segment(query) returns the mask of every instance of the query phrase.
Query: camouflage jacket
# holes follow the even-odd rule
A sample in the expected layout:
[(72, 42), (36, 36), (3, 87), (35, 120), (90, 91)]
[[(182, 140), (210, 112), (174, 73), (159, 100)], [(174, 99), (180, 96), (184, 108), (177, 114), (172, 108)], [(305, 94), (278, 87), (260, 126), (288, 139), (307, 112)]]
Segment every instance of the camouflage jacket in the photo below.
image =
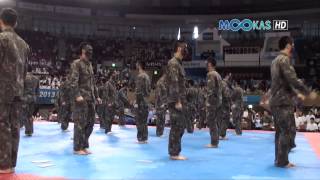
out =
[(171, 103), (176, 103), (179, 99), (181, 102), (185, 101), (186, 94), (185, 77), (185, 71), (182, 65), (182, 60), (180, 60), (175, 57), (174, 57), (168, 62), (167, 73), (167, 79), (166, 77), (168, 92), (168, 104)]
[(72, 96), (75, 100), (76, 97), (82, 96), (85, 100), (90, 101), (94, 101), (98, 96), (97, 88), (95, 86), (94, 76), (93, 69), (91, 63), (91, 62), (79, 59), (74, 61), (71, 65), (70, 86), (72, 90)]
[(70, 86), (70, 82), (67, 80), (65, 81), (61, 84), (61, 85), (59, 89), (59, 95), (61, 104), (63, 102), (65, 102), (67, 104), (71, 104), (72, 102), (72, 98), (71, 100), (72, 94), (72, 90)]
[(227, 82), (224, 80), (222, 80), (222, 106), (226, 107), (230, 107), (231, 105), (231, 97), (232, 93), (230, 88), (228, 86)]
[(156, 85), (155, 94), (155, 105), (156, 109), (163, 109), (167, 102), (167, 91), (166, 82), (165, 84), (166, 77), (164, 76), (162, 76), (158, 81)]
[(151, 89), (151, 84), (149, 76), (145, 73), (139, 73), (136, 80), (136, 83), (135, 88), (136, 86), (135, 92), (136, 96), (136, 100), (138, 104), (142, 102), (145, 102), (145, 98), (146, 98), (150, 95)]
[(24, 100), (29, 103), (33, 102), (34, 103), (36, 102), (37, 98), (39, 95), (39, 78), (35, 76), (31, 73), (27, 73), (24, 85)]
[(22, 100), (24, 92), (24, 83), (26, 75), (27, 63), (30, 54), (30, 50), (28, 44), (10, 28), (2, 30), (4, 31), (0, 33), (0, 84), (1, 88), (0, 95), (0, 103), (9, 103), (15, 100)]
[(221, 106), (222, 100), (222, 81), (221, 77), (217, 71), (213, 70), (213, 71), (208, 72), (207, 77), (207, 89), (206, 102), (206, 106), (212, 108), (217, 108)]
[(197, 104), (197, 102), (198, 92), (196, 88), (192, 87), (188, 88), (186, 90), (186, 98), (188, 105), (189, 106), (193, 108), (196, 108)]
[(306, 95), (310, 92), (308, 88), (303, 84), (301, 80), (298, 79), (295, 71), (292, 65), (290, 65), (290, 60), (288, 56), (282, 53), (276, 57), (273, 61), (271, 65), (271, 78), (272, 80), (270, 96), (270, 105), (275, 106), (287, 105), (292, 106), (294, 105), (293, 99), (292, 97), (299, 92), (305, 95)]
[(234, 88), (232, 94), (232, 101), (235, 108), (242, 109), (243, 111), (244, 107), (243, 96), (243, 91), (241, 87), (238, 86)]
[(98, 91), (99, 91), (99, 96), (102, 100), (103, 105), (104, 104), (108, 104), (115, 105), (116, 99), (116, 89), (112, 82), (110, 80), (106, 82), (107, 83), (101, 86), (100, 87)]

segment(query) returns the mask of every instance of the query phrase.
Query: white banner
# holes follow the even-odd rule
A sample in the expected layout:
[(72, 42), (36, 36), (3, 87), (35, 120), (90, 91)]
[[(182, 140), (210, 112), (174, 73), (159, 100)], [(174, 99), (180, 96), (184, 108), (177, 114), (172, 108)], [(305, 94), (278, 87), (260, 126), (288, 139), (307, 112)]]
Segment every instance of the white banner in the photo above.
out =
[(186, 68), (190, 68), (188, 69), (195, 68), (206, 68), (206, 61), (200, 60), (202, 61), (198, 60), (200, 61), (193, 61), (183, 62), (183, 67)]
[(24, 9), (32, 10), (36, 11), (49, 12), (54, 12), (54, 6), (50, 5), (40, 4), (32, 3), (22, 2), (18, 2), (18, 7)]
[(91, 14), (91, 9), (85, 8), (68, 7), (64, 6), (56, 6), (55, 8), (55, 12), (58, 13), (68, 14), (77, 15), (90, 16)]

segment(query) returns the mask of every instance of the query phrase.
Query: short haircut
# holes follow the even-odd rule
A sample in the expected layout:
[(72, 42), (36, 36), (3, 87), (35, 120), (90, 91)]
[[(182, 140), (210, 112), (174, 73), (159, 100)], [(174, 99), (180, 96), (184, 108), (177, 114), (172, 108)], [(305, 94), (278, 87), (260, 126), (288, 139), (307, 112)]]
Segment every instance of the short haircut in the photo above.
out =
[(178, 49), (178, 47), (182, 47), (182, 45), (187, 44), (185, 41), (181, 40), (177, 40), (176, 42), (175, 40), (173, 51), (176, 53)]
[(90, 45), (90, 43), (88, 42), (81, 42), (79, 46), (79, 51), (81, 55), (83, 49), (88, 45)]
[(285, 49), (285, 48), (287, 44), (291, 44), (292, 46), (293, 42), (292, 38), (291, 38), (288, 36), (285, 36), (281, 37), (278, 43), (280, 51), (281, 50)]
[(207, 59), (207, 63), (211, 63), (212, 65), (212, 66), (216, 67), (216, 60), (214, 58), (210, 57)]
[(144, 70), (145, 70), (146, 64), (144, 61), (137, 61), (137, 64)]
[(14, 9), (10, 8), (4, 8), (3, 10), (2, 8), (0, 15), (0, 19), (2, 20), (5, 25), (9, 25), (9, 26), (13, 27), (15, 26), (17, 22), (18, 16), (17, 12)]

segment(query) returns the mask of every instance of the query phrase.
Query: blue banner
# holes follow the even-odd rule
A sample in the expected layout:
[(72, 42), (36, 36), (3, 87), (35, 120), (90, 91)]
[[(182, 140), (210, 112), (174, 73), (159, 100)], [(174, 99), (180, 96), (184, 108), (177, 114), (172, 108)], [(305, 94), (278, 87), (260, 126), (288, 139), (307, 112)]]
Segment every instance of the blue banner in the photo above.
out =
[(40, 89), (40, 93), (38, 98), (37, 99), (37, 104), (54, 104), (56, 96), (58, 92), (58, 90), (56, 89)]

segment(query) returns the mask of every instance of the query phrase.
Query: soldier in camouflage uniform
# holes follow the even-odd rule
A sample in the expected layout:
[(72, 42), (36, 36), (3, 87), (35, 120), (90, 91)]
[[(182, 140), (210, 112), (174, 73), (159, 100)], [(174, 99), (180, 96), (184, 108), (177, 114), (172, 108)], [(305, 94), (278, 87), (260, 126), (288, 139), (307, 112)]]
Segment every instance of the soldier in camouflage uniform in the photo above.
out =
[(32, 70), (31, 66), (29, 66), (25, 81), (24, 88), (24, 94), (23, 113), (23, 118), (22, 116), (25, 128), (25, 134), (28, 136), (32, 136), (33, 132), (33, 117), (35, 114), (36, 106), (36, 102), (37, 98), (39, 95), (39, 81), (38, 77), (37, 77), (32, 74)]
[(197, 107), (197, 102), (198, 92), (196, 88), (195, 89), (193, 80), (189, 80), (188, 83), (188, 87), (186, 91), (186, 99), (188, 103), (187, 104), (186, 113), (185, 113), (187, 121), (187, 125), (186, 123), (188, 133), (193, 133), (194, 131), (194, 121), (196, 118)]
[(103, 108), (102, 117), (105, 127), (105, 132), (106, 134), (111, 132), (112, 124), (115, 114), (115, 109), (116, 93), (116, 89), (112, 82), (111, 75), (108, 76), (109, 79), (106, 83), (104, 80), (103, 84), (104, 84), (102, 88), (100, 89), (99, 90), (99, 96), (102, 100), (102, 106)]
[(242, 135), (242, 130), (241, 123), (243, 115), (244, 108), (243, 95), (243, 91), (241, 87), (236, 83), (236, 87), (233, 89), (232, 98), (233, 105), (232, 106), (232, 116), (233, 122), (235, 126), (235, 130), (237, 135)]
[(24, 83), (27, 69), (26, 67), (30, 50), (28, 44), (15, 33), (14, 29), (17, 23), (17, 14), (15, 10), (8, 8), (4, 8), (0, 14), (0, 28), (2, 31), (0, 34), (0, 84), (1, 88), (0, 93), (0, 166), (0, 174), (8, 173), (12, 173), (15, 171), (19, 142), (20, 122), (22, 107), (21, 108), (24, 89)]
[(170, 114), (170, 123), (171, 127), (169, 137), (169, 142), (168, 149), (171, 160), (186, 160), (186, 157), (180, 156), (181, 148), (181, 141), (186, 125), (186, 121), (184, 111), (186, 104), (185, 105), (186, 99), (185, 101), (186, 96), (185, 77), (185, 71), (182, 65), (183, 58), (187, 56), (188, 51), (187, 50), (187, 44), (182, 41), (177, 41), (174, 46), (174, 57), (168, 62), (166, 79), (168, 91), (168, 106)]
[(215, 69), (216, 65), (216, 61), (214, 59), (210, 58), (209, 57), (207, 64), (208, 68), (207, 81), (206, 110), (207, 120), (207, 124), (209, 128), (210, 132), (211, 139), (211, 143), (207, 145), (207, 147), (212, 148), (217, 148), (219, 143), (219, 137), (218, 120), (221, 107), (222, 101), (222, 81), (221, 77), (217, 71)]
[(128, 91), (128, 87), (127, 83), (123, 83), (121, 88), (120, 89), (117, 93), (117, 97), (116, 95), (117, 101), (117, 113), (119, 117), (119, 126), (125, 126), (126, 122), (125, 121), (125, 115), (124, 113), (125, 107), (129, 107), (131, 106), (127, 96)]
[[(275, 135), (275, 165), (279, 167), (285, 167), (289, 168), (295, 166), (289, 162), (288, 156), (292, 139), (290, 134), (295, 121), (294, 114), (294, 102), (292, 97), (296, 96), (303, 100), (310, 92), (308, 88), (297, 78), (295, 71), (293, 67), (290, 63), (290, 58), (292, 53), (293, 45), (293, 40), (289, 37), (285, 36), (285, 37), (280, 38), (279, 43), (280, 54), (273, 61), (271, 67), (271, 75), (272, 81), (270, 95), (270, 105), (271, 109), (274, 119), (276, 134)], [(316, 97), (312, 92), (311, 97)]]
[(70, 86), (72, 89), (72, 97), (75, 99), (74, 106), (73, 118), (74, 122), (74, 153), (80, 155), (86, 155), (91, 153), (86, 149), (89, 148), (89, 137), (92, 133), (95, 120), (95, 102), (96, 96), (99, 104), (103, 103), (98, 96), (97, 88), (95, 88), (94, 79), (93, 69), (90, 60), (92, 57), (92, 53), (93, 51), (92, 46), (87, 43), (81, 43), (80, 46), (81, 52), (80, 59), (75, 60), (71, 65)]
[(231, 90), (229, 86), (228, 85), (228, 80), (226, 77), (223, 81), (222, 79), (222, 100), (221, 109), (221, 113), (219, 113), (220, 116), (218, 120), (219, 135), (221, 138), (221, 140), (226, 140), (226, 133), (230, 120), (231, 101)]
[(72, 108), (72, 90), (70, 87), (70, 83), (67, 76), (66, 78), (65, 76), (64, 80), (61, 85), (59, 91), (60, 102), (59, 113), (59, 120), (61, 123), (61, 128), (63, 131), (67, 130), (69, 123), (70, 118), (71, 120)]
[(151, 90), (151, 82), (149, 77), (144, 70), (145, 66), (145, 62), (138, 62), (137, 64), (137, 68), (139, 72), (137, 76), (136, 83), (135, 88), (136, 86), (135, 92), (137, 108), (136, 118), (137, 134), (138, 143), (142, 144), (147, 143), (148, 137), (148, 127), (147, 123), (148, 113), (148, 104), (146, 99), (149, 95)]
[(167, 108), (167, 89), (165, 79), (166, 81), (166, 74), (163, 74), (161, 78), (158, 81), (156, 85), (155, 96), (155, 105), (157, 118), (156, 125), (156, 135), (159, 137), (163, 135), (165, 124), (165, 115)]

